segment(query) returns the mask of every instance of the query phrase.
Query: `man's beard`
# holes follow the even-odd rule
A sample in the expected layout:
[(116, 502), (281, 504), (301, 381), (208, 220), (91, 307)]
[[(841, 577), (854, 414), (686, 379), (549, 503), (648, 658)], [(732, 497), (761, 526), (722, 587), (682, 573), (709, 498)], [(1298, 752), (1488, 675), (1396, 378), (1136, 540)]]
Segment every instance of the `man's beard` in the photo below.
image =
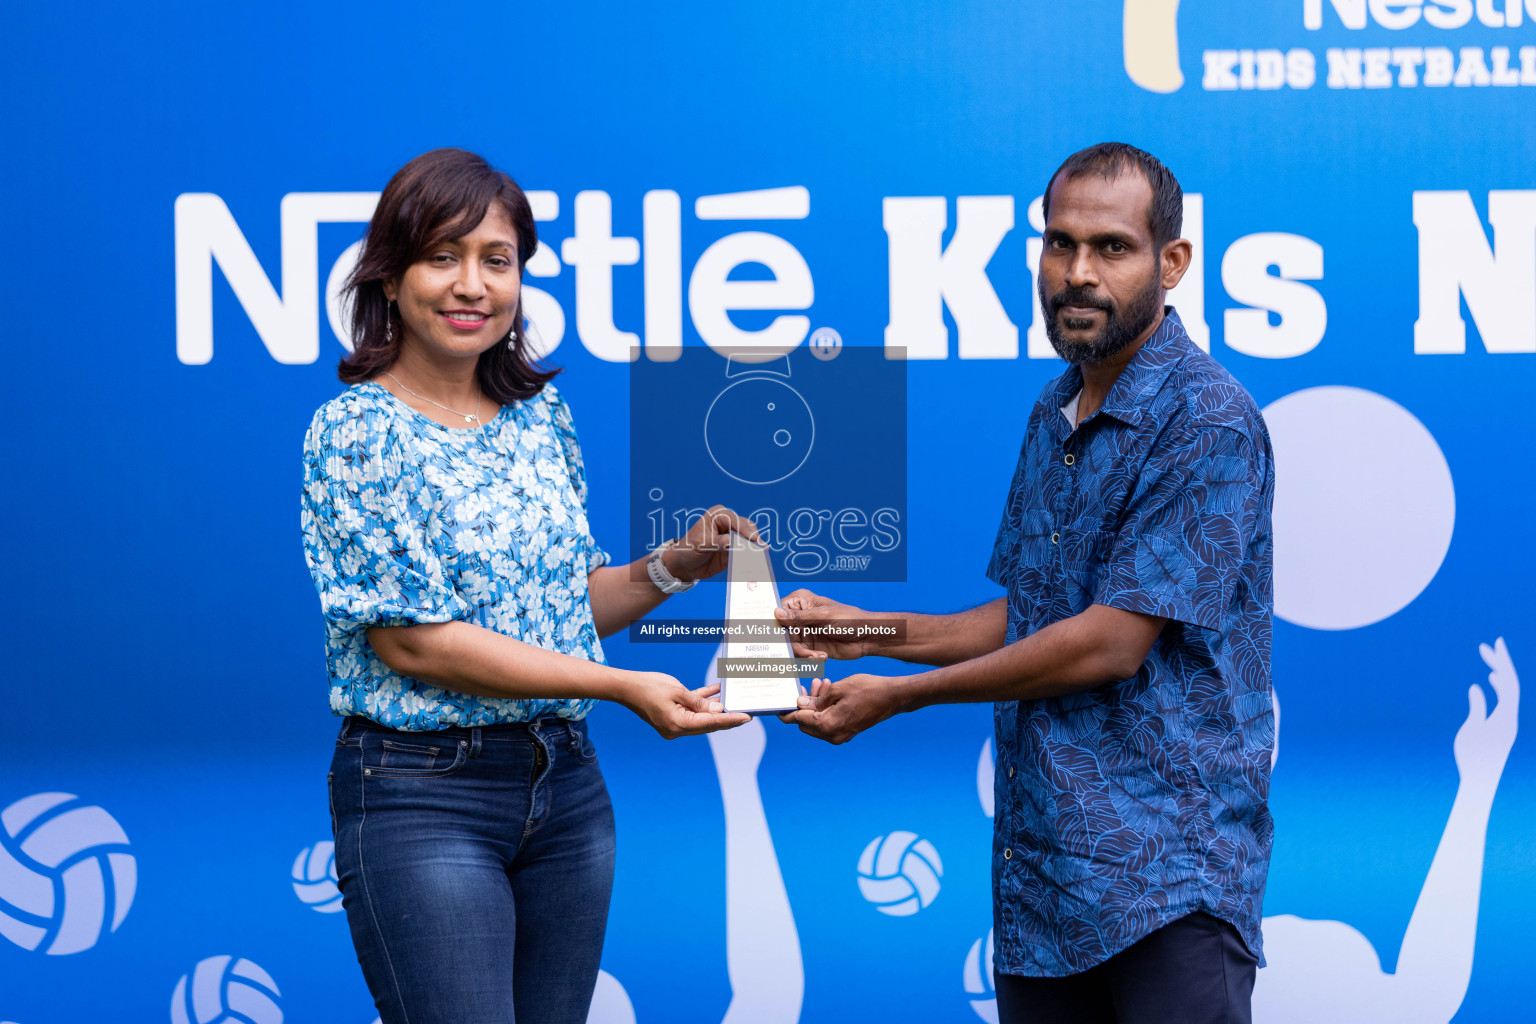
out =
[[(1067, 287), (1051, 296), (1045, 294), (1043, 278), (1040, 287), (1040, 296), (1048, 340), (1058, 355), (1069, 364), (1079, 365), (1099, 363), (1117, 354), (1134, 341), (1152, 324), (1162, 309), (1157, 279), (1152, 277), (1142, 292), (1138, 293), (1122, 310), (1114, 301), (1091, 290)], [(1084, 342), (1068, 341), (1062, 335), (1059, 310), (1066, 305), (1097, 308), (1105, 310), (1105, 323), (1095, 336)]]

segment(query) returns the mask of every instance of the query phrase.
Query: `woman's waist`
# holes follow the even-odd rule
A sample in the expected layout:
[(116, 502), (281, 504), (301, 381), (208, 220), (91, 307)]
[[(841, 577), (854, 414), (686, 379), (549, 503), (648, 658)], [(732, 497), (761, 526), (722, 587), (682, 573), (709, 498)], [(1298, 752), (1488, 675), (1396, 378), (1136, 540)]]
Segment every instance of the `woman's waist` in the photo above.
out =
[(584, 718), (568, 718), (553, 714), (542, 714), (524, 721), (504, 722), (476, 725), (449, 725), (434, 729), (401, 729), (390, 726), (364, 715), (356, 714), (344, 717), (338, 739), (340, 743), (365, 733), (373, 733), (417, 739), (429, 739), (450, 743), (462, 740), (477, 744), (500, 741), (522, 742), (541, 737), (584, 736), (587, 728)]

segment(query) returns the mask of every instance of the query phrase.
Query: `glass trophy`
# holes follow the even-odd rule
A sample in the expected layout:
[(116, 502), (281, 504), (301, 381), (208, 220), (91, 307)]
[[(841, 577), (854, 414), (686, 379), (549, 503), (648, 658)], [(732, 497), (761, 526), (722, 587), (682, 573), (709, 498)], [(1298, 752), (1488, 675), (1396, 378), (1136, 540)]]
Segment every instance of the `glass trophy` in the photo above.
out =
[[(765, 714), (795, 710), (797, 706), (800, 678), (793, 671), (794, 654), (787, 630), (776, 621), (774, 613), (779, 601), (767, 547), (733, 534), (727, 573), (726, 625), (729, 629), (724, 649), (728, 664), (719, 666), (718, 676), (721, 682), (721, 698), (725, 711)], [(772, 671), (778, 665), (783, 671)]]

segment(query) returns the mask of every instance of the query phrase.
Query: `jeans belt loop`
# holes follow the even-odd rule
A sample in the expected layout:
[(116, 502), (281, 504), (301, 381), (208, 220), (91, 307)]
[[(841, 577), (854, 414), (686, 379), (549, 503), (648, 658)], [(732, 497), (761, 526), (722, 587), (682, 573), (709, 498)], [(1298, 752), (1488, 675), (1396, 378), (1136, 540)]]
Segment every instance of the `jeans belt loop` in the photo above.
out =
[(472, 727), (470, 731), (471, 735), (469, 757), (476, 758), (480, 756), (482, 741), (482, 727)]

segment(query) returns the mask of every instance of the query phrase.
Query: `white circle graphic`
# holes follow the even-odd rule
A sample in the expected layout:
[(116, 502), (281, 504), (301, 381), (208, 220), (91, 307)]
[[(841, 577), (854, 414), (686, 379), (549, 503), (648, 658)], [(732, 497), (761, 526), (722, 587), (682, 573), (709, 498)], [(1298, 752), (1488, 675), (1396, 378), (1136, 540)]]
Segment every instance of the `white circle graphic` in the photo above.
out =
[(294, 891), (300, 900), (318, 912), (333, 913), (343, 910), (342, 895), (338, 887), (338, 878), (335, 865), (333, 841), (322, 841), (300, 851), (293, 865), (291, 874)]
[(1374, 392), (1351, 387), (1327, 386), (1297, 391), (1263, 409), (1275, 452), (1274, 549), (1275, 613), (1295, 625), (1324, 630), (1357, 629), (1386, 619), (1411, 603), (1433, 579), (1448, 551), (1455, 520), (1455, 494), (1450, 471), (1439, 445), (1423, 424), (1402, 406)]
[(246, 959), (237, 959), (226, 955), (207, 958), (198, 963), (190, 976), (182, 975), (173, 992), (170, 1016), (173, 1024), (282, 1024), (283, 1014), (277, 1002), (280, 993), (274, 981), (261, 967)]
[(976, 780), (978, 795), (984, 814), (989, 818), (994, 817), (995, 789), (995, 764), (992, 741), (989, 737), (985, 742), (978, 760)]
[(893, 916), (909, 916), (930, 905), (938, 893), (943, 869), (938, 853), (929, 841), (911, 832), (898, 830), (870, 842), (861, 855), (858, 865), (858, 885), (864, 898), (875, 905), (880, 912)]
[(985, 939), (977, 939), (968, 951), (963, 970), (963, 982), (971, 1007), (980, 1018), (988, 1024), (1000, 1024), (995, 992), (994, 955), (994, 932), (990, 928)]
[(81, 804), (73, 794), (42, 793), (18, 800), (0, 814), (0, 933), (26, 950), (42, 949), (51, 956), (75, 953), (94, 947), (106, 929), (114, 931), (122, 924), (132, 904), (136, 887), (136, 862), (123, 829), (103, 808)]

